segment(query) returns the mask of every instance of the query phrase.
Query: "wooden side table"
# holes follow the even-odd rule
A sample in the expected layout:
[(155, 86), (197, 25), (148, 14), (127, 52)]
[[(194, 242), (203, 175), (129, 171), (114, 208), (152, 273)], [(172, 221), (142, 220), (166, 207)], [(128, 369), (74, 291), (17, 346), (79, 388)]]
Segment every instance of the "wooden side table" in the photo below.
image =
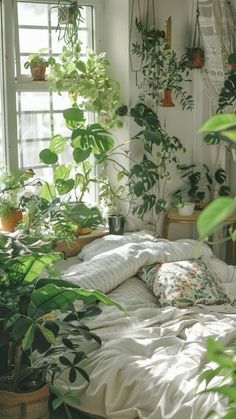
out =
[(184, 224), (196, 224), (197, 219), (200, 213), (200, 211), (195, 210), (191, 216), (186, 216), (180, 215), (177, 208), (170, 208), (166, 213), (164, 217), (163, 226), (163, 237), (168, 239), (169, 227), (171, 223)]
[[(184, 216), (179, 214), (177, 208), (170, 208), (166, 213), (164, 217), (163, 226), (163, 238), (164, 238), (168, 239), (169, 229), (169, 227), (171, 223), (182, 224), (191, 224), (195, 225), (198, 217), (201, 212), (202, 211), (196, 210), (195, 210), (191, 216)], [(234, 265), (236, 265), (236, 241), (230, 241), (230, 262)], [(224, 223), (224, 227), (230, 224), (234, 225), (235, 228), (236, 224), (236, 214), (227, 219)]]

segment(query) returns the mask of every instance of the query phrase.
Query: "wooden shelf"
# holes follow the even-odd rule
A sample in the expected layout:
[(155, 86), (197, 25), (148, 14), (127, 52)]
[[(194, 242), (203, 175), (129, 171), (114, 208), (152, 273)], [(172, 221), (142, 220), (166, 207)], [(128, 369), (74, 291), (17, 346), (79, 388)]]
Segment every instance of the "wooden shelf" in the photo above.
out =
[(66, 243), (68, 242), (64, 240), (58, 240), (54, 250), (58, 252), (63, 252), (67, 258), (75, 256), (80, 252), (84, 245), (85, 245), (91, 242), (96, 239), (104, 236), (108, 234), (108, 230), (101, 228), (102, 229), (97, 229), (88, 234), (82, 235), (81, 235), (76, 239), (72, 240), (70, 244)]

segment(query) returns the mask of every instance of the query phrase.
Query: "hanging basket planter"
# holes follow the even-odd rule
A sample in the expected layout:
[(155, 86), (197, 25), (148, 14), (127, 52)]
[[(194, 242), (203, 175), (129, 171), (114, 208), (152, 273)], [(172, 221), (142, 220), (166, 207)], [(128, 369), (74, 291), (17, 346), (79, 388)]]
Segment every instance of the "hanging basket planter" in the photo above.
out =
[(192, 69), (198, 69), (203, 67), (204, 63), (204, 51), (200, 48), (202, 47), (195, 47), (187, 49), (187, 54), (189, 61), (189, 67)]
[(163, 92), (163, 97), (160, 103), (160, 106), (167, 107), (174, 107), (175, 105), (172, 100), (172, 90), (168, 88), (165, 88)]
[(198, 3), (197, 6), (197, 10), (195, 23), (194, 32), (193, 43), (191, 47), (187, 49), (187, 54), (189, 61), (189, 68), (194, 69), (199, 69), (203, 67), (204, 63), (204, 52), (200, 45), (201, 45), (201, 36), (199, 20), (199, 12)]

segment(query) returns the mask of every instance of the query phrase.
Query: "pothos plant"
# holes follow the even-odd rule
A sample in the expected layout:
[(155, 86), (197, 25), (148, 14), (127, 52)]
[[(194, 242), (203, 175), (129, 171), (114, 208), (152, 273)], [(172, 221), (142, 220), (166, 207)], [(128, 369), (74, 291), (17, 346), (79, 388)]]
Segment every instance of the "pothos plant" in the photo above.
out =
[(160, 104), (163, 89), (171, 89), (178, 99), (179, 97), (181, 108), (191, 110), (193, 107), (193, 100), (192, 95), (185, 90), (184, 83), (192, 81), (189, 78), (189, 60), (187, 55), (185, 54), (178, 58), (176, 52), (170, 48), (164, 31), (161, 31), (153, 27), (149, 29), (142, 21), (136, 20), (136, 26), (141, 35), (141, 43), (137, 42), (133, 44), (132, 53), (140, 57), (142, 64), (141, 70), (143, 75), (145, 95), (149, 96), (157, 102), (157, 104)]
[[(171, 178), (170, 166), (174, 164), (178, 169), (179, 165), (178, 153), (184, 153), (185, 150), (179, 138), (175, 136), (169, 136), (167, 132), (163, 129), (157, 116), (152, 110), (142, 103), (139, 103), (130, 110), (129, 114), (141, 129), (132, 139), (133, 142), (142, 140), (144, 148), (142, 159), (139, 163), (135, 163), (131, 168), (128, 174), (128, 185), (131, 197), (131, 205), (133, 212), (143, 219), (148, 212), (153, 209), (158, 218), (160, 214), (165, 211), (167, 206), (166, 187)], [(124, 114), (125, 110), (123, 106), (120, 113)]]
[(80, 98), (80, 107), (87, 111), (94, 113), (97, 117), (99, 122), (108, 128), (121, 125), (121, 121), (117, 115), (116, 110), (119, 104), (120, 98), (119, 84), (110, 77), (109, 70), (109, 63), (104, 52), (98, 55), (94, 52), (90, 51), (85, 61), (81, 54), (81, 42), (77, 41), (74, 45), (69, 47), (64, 46), (58, 61), (51, 65), (50, 69), (50, 73), (47, 78), (51, 90), (60, 94), (64, 91), (68, 92), (72, 105), (78, 105), (78, 98)]
[[(71, 138), (66, 138), (59, 134), (51, 138), (48, 148), (44, 149), (40, 152), (40, 158), (43, 163), (52, 166), (54, 169), (53, 177), (54, 181), (53, 184), (45, 184), (41, 190), (41, 197), (48, 200), (56, 203), (59, 196), (59, 211), (65, 210), (68, 217), (71, 221), (78, 224), (83, 227), (94, 227), (102, 222), (102, 217), (97, 207), (90, 207), (84, 201), (85, 194), (88, 190), (91, 183), (97, 182), (96, 169), (98, 166), (111, 157), (114, 141), (110, 133), (99, 123), (87, 124), (85, 118), (84, 112), (76, 106), (63, 111), (63, 115), (67, 126), (71, 131)], [(67, 160), (63, 163), (63, 153), (67, 153)], [(54, 215), (58, 218), (58, 212)]]

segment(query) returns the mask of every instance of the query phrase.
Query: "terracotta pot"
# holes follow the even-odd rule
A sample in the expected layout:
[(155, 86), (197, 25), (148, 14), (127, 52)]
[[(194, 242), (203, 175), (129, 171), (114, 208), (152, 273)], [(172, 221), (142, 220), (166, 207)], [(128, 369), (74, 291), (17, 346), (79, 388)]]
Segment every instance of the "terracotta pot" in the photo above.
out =
[(42, 63), (41, 64), (35, 65), (31, 67), (30, 66), (32, 78), (33, 81), (45, 81), (46, 65)]
[(13, 232), (17, 224), (22, 221), (22, 216), (23, 218), (22, 211), (20, 210), (13, 210), (12, 212), (6, 215), (1, 217), (0, 222), (0, 231), (2, 231)]
[(189, 67), (193, 69), (196, 68), (194, 69), (202, 68), (204, 64), (204, 51), (199, 47), (194, 48), (188, 49), (187, 53), (189, 58)]
[(47, 384), (38, 390), (25, 393), (19, 393), (4, 391), (0, 391), (0, 419), (48, 419), (49, 417), (48, 405), (49, 393), (49, 389)]
[(164, 90), (163, 95), (163, 99), (161, 100), (160, 105), (164, 107), (174, 107), (175, 105), (172, 101), (172, 96), (171, 98), (172, 90), (167, 88), (165, 89)]

